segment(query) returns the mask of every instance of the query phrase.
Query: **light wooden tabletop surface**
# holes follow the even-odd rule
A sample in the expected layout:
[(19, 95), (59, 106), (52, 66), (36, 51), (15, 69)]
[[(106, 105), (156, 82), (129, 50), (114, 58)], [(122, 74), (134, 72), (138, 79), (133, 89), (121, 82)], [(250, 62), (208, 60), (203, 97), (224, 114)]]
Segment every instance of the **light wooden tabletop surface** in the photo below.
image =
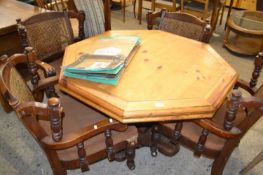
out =
[(19, 1), (13, 0), (0, 0), (0, 35), (2, 35), (16, 31), (16, 19), (20, 19), (18, 18), (25, 19), (33, 15), (34, 14), (39, 13), (46, 10), (24, 3)]
[[(128, 30), (124, 31), (110, 31), (103, 34), (103, 36), (124, 35), (141, 36), (141, 45), (139, 49), (121, 77), (120, 82), (116, 86), (97, 83), (63, 76), (63, 70), (62, 70), (59, 82), (61, 90), (71, 95), (101, 111), (113, 118), (125, 123), (176, 120), (202, 118), (207, 118), (212, 117), (215, 112), (222, 103), (238, 78), (238, 74), (219, 54), (215, 52), (213, 48), (207, 44), (164, 32), (155, 30)], [(93, 48), (92, 42), (101, 38), (97, 36), (74, 44), (67, 47), (64, 56), (63, 65), (67, 65), (73, 62), (83, 52), (92, 52), (98, 48)]]

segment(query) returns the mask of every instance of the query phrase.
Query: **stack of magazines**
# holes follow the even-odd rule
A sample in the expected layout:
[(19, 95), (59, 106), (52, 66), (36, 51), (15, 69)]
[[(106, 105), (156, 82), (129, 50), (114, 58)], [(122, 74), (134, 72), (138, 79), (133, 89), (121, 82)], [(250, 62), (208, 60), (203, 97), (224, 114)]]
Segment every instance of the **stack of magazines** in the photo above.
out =
[(125, 68), (129, 63), (136, 52), (140, 43), (140, 38), (135, 36), (115, 36), (113, 37), (106, 37), (100, 38), (93, 43), (93, 47), (95, 45), (97, 49), (92, 53), (85, 53), (81, 55), (72, 63), (68, 65), (63, 67), (65, 77), (66, 76), (81, 79), (102, 83), (114, 85), (118, 83)]

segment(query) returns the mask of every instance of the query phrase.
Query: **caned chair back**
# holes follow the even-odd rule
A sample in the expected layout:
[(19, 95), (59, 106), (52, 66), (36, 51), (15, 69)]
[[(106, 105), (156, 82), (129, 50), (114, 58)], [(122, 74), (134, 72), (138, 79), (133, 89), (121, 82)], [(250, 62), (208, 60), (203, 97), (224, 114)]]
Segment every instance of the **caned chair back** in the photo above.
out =
[(34, 97), (26, 83), (17, 70), (16, 71), (15, 64), (15, 60), (12, 62), (13, 59), (19, 60), (18, 59), (26, 61), (27, 60), (27, 56), (23, 54), (18, 54), (14, 56), (13, 56), (8, 59), (12, 61), (2, 62), (1, 64), (0, 77), (1, 87), (1, 91), (5, 99), (10, 103), (22, 103), (28, 101), (35, 101)]
[(38, 58), (42, 60), (52, 57), (57, 57), (60, 55), (62, 55), (66, 47), (74, 42), (73, 30), (69, 18), (70, 16), (77, 18), (79, 21), (79, 38), (84, 38), (83, 29), (84, 14), (80, 12), (81, 13), (69, 12), (46, 12), (44, 13), (36, 14), (23, 21), (19, 19), (17, 20), (18, 26), (18, 30), (21, 42), (23, 48), (30, 46), (35, 48)]
[(161, 21), (159, 26), (159, 30), (168, 31), (166, 32), (174, 33), (178, 35), (193, 39), (200, 41), (202, 40), (204, 36), (207, 31), (206, 30), (207, 23), (191, 15), (184, 13), (176, 13), (164, 12), (161, 17)]
[(208, 43), (210, 39), (211, 35), (211, 29), (210, 25), (205, 22), (206, 21), (201, 20), (194, 16), (189, 14), (184, 13), (170, 12), (169, 12), (164, 9), (163, 9), (159, 12), (148, 12), (147, 17), (148, 29), (152, 29), (153, 28), (154, 20), (155, 18), (160, 17), (160, 21), (158, 25), (158, 29), (161, 30), (176, 34), (181, 36)]

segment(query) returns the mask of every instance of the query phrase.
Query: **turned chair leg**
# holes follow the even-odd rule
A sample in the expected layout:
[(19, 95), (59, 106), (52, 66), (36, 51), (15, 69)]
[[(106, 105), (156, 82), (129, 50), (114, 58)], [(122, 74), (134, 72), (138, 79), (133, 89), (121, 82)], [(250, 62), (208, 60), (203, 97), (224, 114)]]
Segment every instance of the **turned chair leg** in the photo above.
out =
[(158, 126), (154, 126), (152, 129), (151, 144), (150, 146), (151, 154), (154, 158), (155, 157), (157, 156), (157, 145), (159, 141), (160, 137), (159, 133), (158, 132)]
[(220, 153), (216, 159), (214, 160), (211, 171), (211, 175), (222, 175), (224, 170), (224, 168), (226, 164), (234, 149), (238, 146), (239, 142), (239, 140), (232, 140), (230, 141), (228, 142), (230, 143), (226, 143), (224, 147), (226, 147), (227, 148), (223, 148), (224, 152), (220, 152)]
[(135, 156), (135, 151), (136, 143), (134, 142), (129, 142), (128, 144), (127, 142), (126, 155), (127, 161), (126, 163), (128, 167), (130, 170), (134, 170), (135, 168), (135, 164), (134, 160)]
[(136, 19), (136, 0), (133, 0), (133, 10), (134, 16)]

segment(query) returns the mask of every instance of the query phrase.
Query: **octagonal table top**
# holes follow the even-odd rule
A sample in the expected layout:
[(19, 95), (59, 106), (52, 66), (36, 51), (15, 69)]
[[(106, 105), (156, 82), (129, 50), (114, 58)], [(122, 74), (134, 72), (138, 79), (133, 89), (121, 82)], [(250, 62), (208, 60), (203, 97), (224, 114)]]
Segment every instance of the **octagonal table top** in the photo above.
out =
[(210, 45), (165, 32), (156, 30), (137, 30), (115, 31), (113, 30), (68, 46), (66, 49), (63, 60), (63, 66), (70, 64), (84, 52), (89, 52), (93, 53), (97, 48), (93, 47), (92, 43), (104, 36), (115, 36), (119, 35), (132, 36), (138, 36), (142, 39), (140, 46), (129, 65), (126, 68), (118, 84), (114, 86), (64, 76), (62, 70), (59, 81), (59, 86), (61, 90), (121, 122), (125, 123), (148, 122), (208, 118), (212, 117), (216, 111), (223, 102), (229, 92), (233, 87), (238, 77), (237, 73)]

